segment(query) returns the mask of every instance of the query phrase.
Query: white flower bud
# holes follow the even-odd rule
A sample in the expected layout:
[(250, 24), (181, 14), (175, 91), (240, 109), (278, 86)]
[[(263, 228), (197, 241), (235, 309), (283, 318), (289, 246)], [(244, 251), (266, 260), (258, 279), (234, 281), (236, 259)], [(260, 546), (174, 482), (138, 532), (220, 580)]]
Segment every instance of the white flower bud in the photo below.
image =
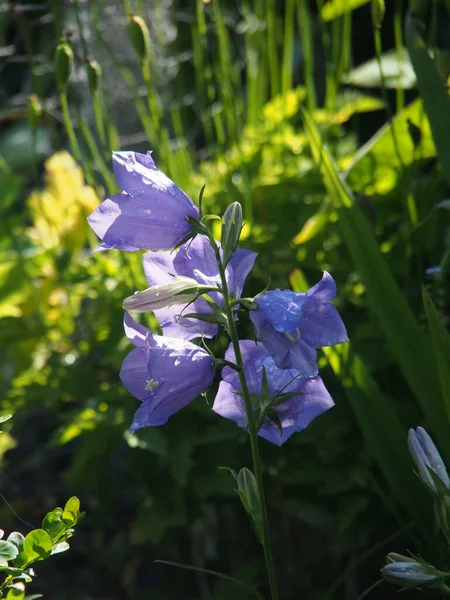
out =
[(177, 304), (187, 304), (197, 298), (202, 292), (202, 287), (193, 279), (185, 277), (176, 278), (172, 283), (166, 285), (154, 286), (145, 290), (137, 292), (133, 295), (126, 298), (123, 303), (123, 308), (128, 311), (133, 312), (142, 312), (151, 311)]
[(449, 490), (450, 484), (449, 477), (444, 463), (437, 449), (432, 440), (424, 428), (418, 427), (416, 430), (410, 429), (408, 435), (408, 445), (410, 453), (419, 471), (420, 476), (424, 482), (433, 492), (437, 493), (436, 485), (429, 471), (430, 468), (442, 482), (445, 487)]

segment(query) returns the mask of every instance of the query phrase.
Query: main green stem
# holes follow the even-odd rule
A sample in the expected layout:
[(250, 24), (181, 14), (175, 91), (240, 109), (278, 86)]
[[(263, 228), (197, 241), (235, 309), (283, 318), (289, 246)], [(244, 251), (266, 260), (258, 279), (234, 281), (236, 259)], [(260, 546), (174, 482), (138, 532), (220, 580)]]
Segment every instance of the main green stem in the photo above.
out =
[(224, 299), (224, 303), (228, 324), (228, 332), (230, 336), (235, 355), (235, 362), (239, 368), (238, 372), (241, 386), (241, 390), (245, 405), (247, 415), (251, 447), (253, 466), (258, 489), (262, 519), (262, 543), (264, 551), (266, 567), (272, 600), (279, 600), (279, 596), (268, 522), (266, 501), (265, 498), (257, 434), (258, 434), (244, 370), (244, 366), (239, 344), (239, 340), (236, 327), (226, 279), (225, 270), (216, 242), (211, 236), (209, 239), (215, 253), (221, 281), (222, 294)]

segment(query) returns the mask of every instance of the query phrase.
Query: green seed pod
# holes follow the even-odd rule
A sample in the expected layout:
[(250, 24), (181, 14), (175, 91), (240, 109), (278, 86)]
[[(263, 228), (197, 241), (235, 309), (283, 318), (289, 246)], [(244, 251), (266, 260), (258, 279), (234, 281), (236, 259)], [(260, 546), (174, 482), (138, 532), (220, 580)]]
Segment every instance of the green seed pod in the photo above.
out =
[(128, 32), (129, 38), (139, 58), (142, 62), (150, 60), (150, 35), (146, 23), (141, 17), (131, 14), (129, 17)]
[(29, 122), (32, 128), (36, 129), (39, 124), (40, 118), (42, 114), (42, 107), (39, 100), (38, 96), (35, 94), (30, 94), (28, 101), (28, 116)]
[(97, 91), (100, 78), (101, 78), (102, 72), (101, 67), (98, 62), (90, 57), (86, 57), (86, 65), (88, 84), (91, 93), (95, 93)]
[(55, 56), (55, 71), (57, 83), (60, 90), (65, 90), (68, 84), (73, 64), (73, 51), (66, 39), (63, 38), (57, 46)]
[(385, 4), (384, 0), (372, 0), (371, 4), (372, 18), (374, 25), (379, 28), (383, 21), (385, 13)]

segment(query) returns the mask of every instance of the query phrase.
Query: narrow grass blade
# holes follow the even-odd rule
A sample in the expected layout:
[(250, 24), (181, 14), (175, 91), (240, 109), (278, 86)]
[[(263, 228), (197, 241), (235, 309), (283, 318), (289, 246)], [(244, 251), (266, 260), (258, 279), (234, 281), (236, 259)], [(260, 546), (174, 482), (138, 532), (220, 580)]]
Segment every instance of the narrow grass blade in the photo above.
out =
[(450, 98), (444, 82), (437, 70), (435, 63), (430, 56), (423, 40), (417, 30), (417, 21), (408, 13), (405, 23), (405, 38), (409, 54), (417, 79), (417, 83), (430, 124), (438, 156), (441, 163), (444, 175), (450, 184)]
[(350, 11), (354, 10), (359, 7), (371, 1), (369, 0), (331, 0), (322, 6), (320, 13), (321, 13), (321, 18), (325, 21), (330, 21), (339, 17)]
[(154, 562), (188, 570), (190, 570), (198, 572), (215, 576), (232, 582), (248, 591), (260, 600), (264, 600), (264, 597), (258, 592), (250, 586), (244, 582), (235, 579), (229, 576), (223, 574), (219, 572), (194, 566), (170, 561), (156, 560)]
[(432, 359), (429, 340), (421, 330), (379, 249), (377, 242), (370, 225), (359, 207), (354, 201), (351, 191), (342, 180), (330, 155), (324, 146), (316, 126), (308, 112), (302, 108), (305, 130), (311, 146), (314, 158), (322, 173), (326, 187), (339, 216), (339, 223), (343, 238), (348, 247), (355, 267), (359, 273), (365, 286), (369, 305), (377, 317), (381, 330), (387, 341), (392, 354), (403, 374), (430, 425), (434, 430), (448, 458), (450, 458), (450, 442), (447, 419), (442, 419), (446, 412), (440, 392), (435, 365)]
[(438, 370), (442, 393), (447, 411), (447, 416), (450, 422), (450, 337), (427, 291), (422, 288), (424, 306), (427, 316), (433, 346), (434, 354)]

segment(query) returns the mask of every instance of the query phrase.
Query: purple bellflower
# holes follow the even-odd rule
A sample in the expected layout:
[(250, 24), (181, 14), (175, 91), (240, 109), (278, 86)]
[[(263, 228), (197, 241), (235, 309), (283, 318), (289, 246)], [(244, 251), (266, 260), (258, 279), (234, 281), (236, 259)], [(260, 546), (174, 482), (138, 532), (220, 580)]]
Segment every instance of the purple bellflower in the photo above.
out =
[[(189, 242), (181, 246), (177, 252), (156, 252), (146, 253), (143, 259), (145, 275), (150, 287), (168, 285), (174, 281), (174, 277), (186, 277), (196, 280), (199, 284), (213, 287), (221, 284), (215, 254), (206, 236), (199, 235)], [(186, 339), (203, 336), (207, 338), (212, 338), (217, 334), (218, 328), (217, 324), (190, 318), (183, 317), (183, 307), (179, 305), (168, 306), (154, 311), (165, 334), (175, 338)], [(245, 249), (237, 249), (232, 255), (226, 267), (226, 275), (229, 291), (232, 296), (237, 298), (241, 295), (245, 280), (253, 265), (256, 258), (256, 253)], [(211, 315), (212, 311), (207, 302), (202, 298), (198, 298), (187, 307), (186, 313), (197, 313)], [(212, 292), (208, 294), (219, 306), (223, 306), (223, 296), (217, 292)]]
[[(256, 410), (262, 387), (263, 369), (265, 369), (269, 394), (272, 398), (282, 393), (289, 393), (288, 397), (280, 402), (274, 409), (280, 424), (266, 416), (258, 433), (262, 437), (271, 442), (280, 446), (295, 432), (302, 431), (318, 416), (332, 407), (334, 403), (321, 378), (300, 376), (297, 370), (283, 370), (278, 368), (272, 358), (261, 344), (257, 344), (251, 340), (241, 340), (240, 345), (249, 392)], [(213, 407), (214, 411), (224, 417), (233, 420), (242, 428), (247, 428), (248, 422), (238, 374), (233, 368), (226, 366), (222, 372), (222, 378)], [(235, 354), (230, 344), (225, 356), (226, 360), (235, 362)], [(299, 392), (294, 396), (289, 394)]]
[(214, 370), (211, 356), (203, 349), (189, 342), (152, 334), (146, 327), (135, 322), (128, 313), (125, 313), (124, 326), (127, 337), (136, 346), (125, 359), (120, 372), (120, 378), (126, 389), (142, 403), (136, 412), (130, 429), (132, 432), (143, 427), (164, 425), (169, 417), (193, 401), (211, 385), (214, 377)]
[(97, 249), (99, 250), (116, 249), (130, 251), (145, 249), (155, 251), (174, 247), (192, 230), (185, 217), (199, 218), (199, 210), (188, 196), (171, 180), (155, 167), (150, 151), (146, 155), (130, 151), (129, 152), (113, 152), (113, 167), (116, 180), (122, 192), (108, 198), (87, 218), (90, 226), (103, 242)]
[(295, 369), (308, 376), (318, 374), (316, 349), (326, 346), (331, 346), (348, 341), (347, 333), (343, 322), (335, 306), (329, 301), (336, 296), (336, 285), (330, 273), (324, 272), (322, 280), (305, 293), (299, 293), (289, 290), (278, 290), (268, 291), (253, 299), (258, 308), (250, 311), (250, 316), (255, 326), (257, 335), (280, 369)]

